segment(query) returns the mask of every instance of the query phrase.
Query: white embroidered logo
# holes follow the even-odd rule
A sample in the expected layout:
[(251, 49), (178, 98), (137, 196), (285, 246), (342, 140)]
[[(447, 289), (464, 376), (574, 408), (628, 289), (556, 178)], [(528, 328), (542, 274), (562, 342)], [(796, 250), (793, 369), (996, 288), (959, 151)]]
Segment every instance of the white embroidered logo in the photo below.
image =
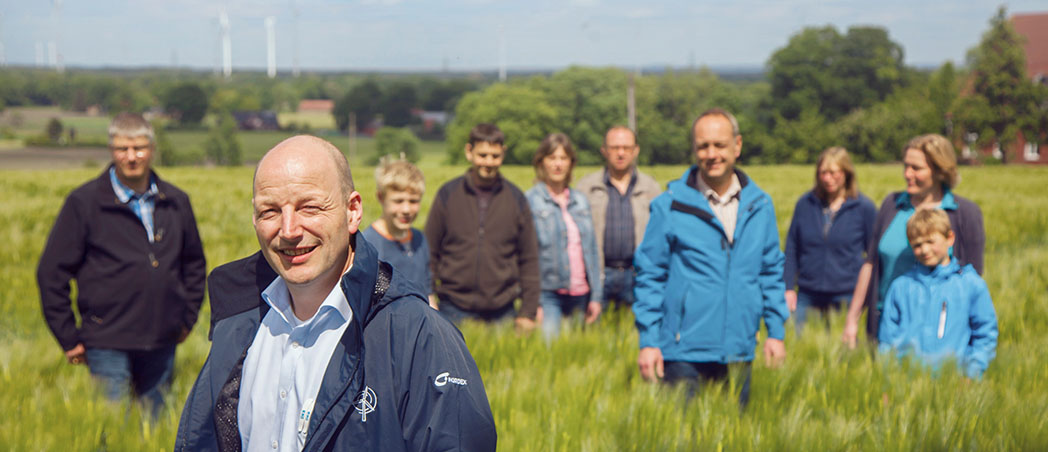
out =
[(367, 414), (373, 412), (377, 406), (377, 398), (375, 392), (370, 387), (366, 386), (357, 397), (355, 403), (356, 411), (361, 414), (361, 421), (366, 423)]
[(450, 377), (450, 372), (443, 372), (437, 376), (434, 380), (434, 384), (436, 387), (440, 387), (444, 386), (449, 383), (463, 386), (467, 385), (467, 380), (461, 378), (455, 377)]

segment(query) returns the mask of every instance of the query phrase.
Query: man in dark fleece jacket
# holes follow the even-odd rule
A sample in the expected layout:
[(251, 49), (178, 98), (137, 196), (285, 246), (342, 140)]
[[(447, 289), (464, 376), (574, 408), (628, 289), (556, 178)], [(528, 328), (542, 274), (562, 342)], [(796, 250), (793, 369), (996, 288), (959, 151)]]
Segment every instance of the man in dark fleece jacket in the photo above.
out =
[[(522, 192), (498, 173), (504, 157), (504, 135), (495, 125), (482, 123), (472, 128), (464, 153), (472, 165), (466, 174), (448, 182), (439, 189), (431, 206), (425, 229), (430, 251), (430, 267), (433, 278), (433, 291), (439, 300), (438, 308), (445, 317), (457, 323), (466, 318), (488, 321), (499, 321), (515, 315), (518, 329), (524, 331), (533, 330), (539, 307), (540, 282), (539, 278), (538, 245), (529, 205)], [(519, 311), (515, 310), (514, 303), (519, 297), (522, 302)]]
[[(139, 114), (121, 113), (112, 121), (108, 133), (113, 162), (99, 177), (72, 191), (61, 208), (40, 260), (37, 275), (44, 317), (71, 365), (86, 364), (93, 376), (103, 382), (108, 398), (119, 401), (133, 388), (133, 395), (148, 405), (155, 416), (164, 405), (164, 395), (173, 374), (175, 346), (186, 338), (195, 323), (204, 293), (205, 257), (188, 195), (155, 175), (150, 166), (155, 149), (153, 127)], [(77, 325), (70, 299), (72, 279), (77, 281), (76, 305), (82, 321)]]
[(300, 136), (283, 141), (265, 155), (256, 170), (253, 197), (255, 228), (262, 252), (215, 269), (210, 278), (214, 317), (212, 350), (188, 398), (180, 422), (175, 447), (179, 451), (218, 450), (345, 451), (495, 450), (495, 426), (480, 376), (459, 332), (426, 304), (425, 298), (386, 263), (378, 261), (376, 249), (357, 235), (363, 210), (359, 193), (354, 191), (347, 161), (334, 146), (316, 137)]

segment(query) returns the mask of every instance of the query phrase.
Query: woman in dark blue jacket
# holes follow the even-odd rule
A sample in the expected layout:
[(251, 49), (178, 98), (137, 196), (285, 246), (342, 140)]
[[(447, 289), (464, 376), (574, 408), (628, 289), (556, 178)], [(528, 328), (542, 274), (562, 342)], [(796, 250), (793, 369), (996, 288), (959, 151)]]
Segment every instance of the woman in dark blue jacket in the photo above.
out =
[(593, 223), (588, 201), (582, 193), (569, 187), (572, 171), (577, 158), (569, 138), (560, 132), (546, 137), (539, 146), (533, 161), (536, 174), (536, 184), (525, 193), (531, 210), (538, 242), (541, 286), (542, 327), (545, 338), (549, 340), (558, 335), (562, 317), (569, 316), (576, 310), (584, 311), (587, 324), (596, 321), (603, 309), (602, 283)]
[(841, 147), (832, 147), (821, 153), (816, 167), (815, 186), (797, 201), (786, 241), (784, 279), (787, 289), (785, 293), (787, 304), (793, 314), (798, 334), (802, 331), (809, 309), (814, 308), (825, 314), (829, 310), (838, 310), (852, 297), (857, 275), (864, 261), (864, 253), (872, 239), (876, 209), (871, 200), (859, 192), (853, 165), (846, 150)]

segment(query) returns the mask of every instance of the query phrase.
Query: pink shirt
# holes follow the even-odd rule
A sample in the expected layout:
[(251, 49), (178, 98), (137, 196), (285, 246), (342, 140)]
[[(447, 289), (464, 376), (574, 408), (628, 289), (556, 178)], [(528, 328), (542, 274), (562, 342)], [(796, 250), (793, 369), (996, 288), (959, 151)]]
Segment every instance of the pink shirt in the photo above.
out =
[(587, 281), (580, 233), (576, 223), (567, 210), (570, 189), (566, 189), (559, 194), (551, 193), (552, 198), (560, 207), (567, 234), (567, 249), (570, 271), (569, 286), (567, 290), (561, 289), (556, 292), (573, 296), (585, 295), (591, 291)]

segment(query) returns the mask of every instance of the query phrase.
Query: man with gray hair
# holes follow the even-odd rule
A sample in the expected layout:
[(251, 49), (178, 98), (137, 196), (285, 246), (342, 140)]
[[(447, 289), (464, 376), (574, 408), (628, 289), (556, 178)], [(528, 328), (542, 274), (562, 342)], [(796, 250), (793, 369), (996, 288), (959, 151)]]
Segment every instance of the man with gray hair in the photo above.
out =
[[(115, 117), (108, 130), (113, 163), (97, 178), (72, 191), (61, 208), (38, 265), (37, 276), (44, 317), (71, 365), (87, 364), (91, 374), (104, 383), (107, 396), (118, 401), (131, 390), (156, 414), (163, 407), (163, 396), (173, 374), (175, 346), (186, 338), (196, 321), (204, 294), (205, 260), (201, 242), (188, 196), (176, 187), (160, 179), (150, 167), (155, 151), (154, 130), (140, 114), (122, 113)], [(78, 282), (76, 303), (81, 321), (77, 326), (70, 299), (70, 280)]]
[(495, 425), (479, 373), (459, 331), (428, 305), (424, 294), (396, 269), (378, 259), (378, 251), (358, 234), (363, 210), (362, 197), (355, 189), (346, 159), (332, 144), (314, 136), (296, 136), (279, 143), (259, 161), (253, 183), (253, 223), (261, 252), (216, 268), (208, 278), (213, 324), (211, 352), (187, 400), (178, 429), (175, 450), (316, 451), (362, 451), (495, 450)]
[(740, 406), (745, 406), (748, 400), (751, 367), (760, 323), (763, 318), (768, 335), (763, 349), (766, 362), (777, 365), (785, 356), (783, 324), (788, 316), (782, 277), (784, 254), (780, 251), (776, 220), (771, 198), (734, 164), (741, 154), (742, 140), (735, 117), (723, 109), (710, 109), (694, 121), (691, 134), (697, 165), (688, 169), (681, 179), (671, 182), (666, 191), (652, 202), (650, 221), (635, 258), (637, 270), (636, 300), (633, 306), (640, 345), (638, 360), (641, 375), (646, 379), (687, 383), (693, 393), (703, 381), (737, 378)]

